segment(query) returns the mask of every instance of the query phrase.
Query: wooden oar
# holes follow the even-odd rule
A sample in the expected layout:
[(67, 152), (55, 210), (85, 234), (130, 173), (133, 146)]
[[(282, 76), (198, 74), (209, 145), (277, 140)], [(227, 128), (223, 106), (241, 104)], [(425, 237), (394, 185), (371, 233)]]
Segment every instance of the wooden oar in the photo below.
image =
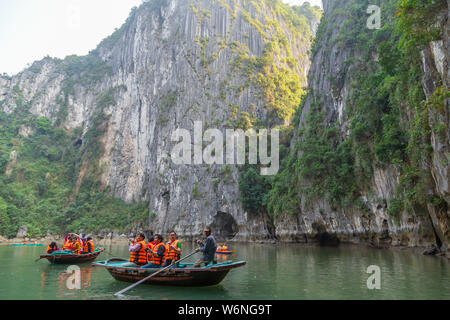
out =
[(177, 263), (178, 263), (184, 260), (198, 252), (196, 249), (194, 252), (193, 252), (187, 256), (177, 261), (173, 261), (172, 264), (156, 272), (145, 278), (140, 280), (134, 284), (114, 294), (116, 296), (122, 296), (124, 292), (128, 291), (133, 288), (144, 282), (162, 272), (168, 269)]

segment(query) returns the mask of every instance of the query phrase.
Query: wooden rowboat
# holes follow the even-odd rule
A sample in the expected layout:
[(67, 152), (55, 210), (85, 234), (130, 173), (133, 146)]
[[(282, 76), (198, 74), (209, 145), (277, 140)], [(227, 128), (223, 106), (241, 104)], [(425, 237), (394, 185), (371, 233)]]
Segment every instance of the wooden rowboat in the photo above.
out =
[(50, 254), (40, 255), (40, 259), (46, 258), (50, 263), (59, 264), (69, 264), (87, 262), (94, 260), (106, 249), (102, 248), (96, 248), (94, 252), (85, 254), (78, 254), (67, 252), (61, 251), (57, 251)]
[(230, 255), (233, 254), (233, 251), (228, 251), (224, 250), (226, 251), (216, 251), (216, 254)]
[[(225, 277), (231, 269), (244, 266), (247, 262), (243, 261), (234, 262), (230, 260), (222, 263), (212, 264), (204, 267), (194, 268), (192, 263), (179, 263), (177, 268), (171, 268), (145, 281), (144, 284), (179, 286), (211, 286), (220, 283)], [(131, 267), (121, 266), (129, 262), (125, 259), (113, 258), (105, 261), (101, 261), (93, 263), (94, 266), (106, 268), (116, 280), (130, 282), (136, 282), (161, 269), (145, 269), (137, 267)]]

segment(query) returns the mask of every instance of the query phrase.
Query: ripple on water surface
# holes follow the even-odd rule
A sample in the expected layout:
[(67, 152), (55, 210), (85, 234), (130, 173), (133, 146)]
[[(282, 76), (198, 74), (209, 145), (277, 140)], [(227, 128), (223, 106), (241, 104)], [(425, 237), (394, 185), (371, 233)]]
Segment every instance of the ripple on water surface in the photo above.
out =
[[(218, 299), (222, 300), (241, 299), (371, 299), (450, 299), (450, 264), (446, 259), (419, 255), (410, 251), (388, 250), (381, 250), (352, 246), (342, 246), (337, 248), (305, 247), (294, 245), (284, 245), (230, 244), (231, 249), (237, 250), (235, 255), (219, 259), (247, 260), (246, 266), (231, 271), (221, 284), (209, 287), (193, 288), (139, 285), (121, 299), (159, 299), (163, 300), (184, 299)], [(80, 264), (81, 272), (81, 290), (69, 290), (67, 286), (68, 276), (66, 272), (68, 265), (51, 265), (47, 260), (35, 261), (43, 251), (42, 247), (24, 247), (0, 246), (0, 299), (118, 299), (112, 295), (130, 284), (114, 280), (104, 268), (93, 267), (90, 263)], [(366, 272), (369, 265), (377, 265), (381, 271), (381, 290), (369, 290), (366, 283), (370, 275)], [(107, 259), (112, 256), (127, 257), (127, 247), (122, 245), (110, 246), (97, 260)], [(192, 252), (192, 246), (187, 243), (184, 248), (185, 253)]]

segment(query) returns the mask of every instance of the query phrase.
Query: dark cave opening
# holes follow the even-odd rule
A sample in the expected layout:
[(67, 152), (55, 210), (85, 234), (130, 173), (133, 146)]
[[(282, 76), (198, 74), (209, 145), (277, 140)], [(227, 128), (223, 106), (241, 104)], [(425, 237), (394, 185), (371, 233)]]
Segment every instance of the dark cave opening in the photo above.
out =
[(223, 212), (219, 211), (214, 218), (214, 220), (211, 226), (212, 232), (216, 238), (221, 239), (230, 239), (234, 237), (238, 231), (238, 226), (235, 220), (230, 213)]

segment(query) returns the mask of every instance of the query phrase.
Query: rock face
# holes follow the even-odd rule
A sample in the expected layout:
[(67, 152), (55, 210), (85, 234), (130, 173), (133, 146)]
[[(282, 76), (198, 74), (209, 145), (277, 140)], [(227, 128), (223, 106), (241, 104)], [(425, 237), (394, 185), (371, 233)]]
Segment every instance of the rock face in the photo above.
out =
[[(350, 6), (368, 2), (352, 0), (323, 0), (325, 18), (317, 31), (321, 36), (315, 47), (311, 63), (308, 57), (311, 36), (315, 31), (318, 21), (292, 20), (290, 12), (277, 5), (278, 1), (210, 0), (155, 0), (146, 2), (132, 12), (126, 23), (86, 57), (67, 57), (64, 61), (46, 58), (13, 78), (0, 77), (0, 109), (9, 113), (26, 108), (35, 115), (49, 117), (54, 124), (70, 129), (82, 128), (77, 144), (97, 146), (99, 157), (85, 157), (76, 178), (78, 189), (95, 166), (102, 169), (96, 172), (103, 188), (109, 188), (114, 195), (130, 202), (144, 199), (149, 201), (149, 223), (148, 227), (132, 226), (132, 233), (141, 228), (148, 235), (174, 230), (182, 238), (197, 238), (204, 225), (212, 225), (217, 236), (242, 240), (264, 240), (276, 236), (280, 241), (311, 242), (332, 245), (344, 242), (365, 243), (378, 247), (393, 246), (436, 246), (445, 251), (450, 241), (449, 152), (449, 102), (447, 98), (444, 108), (429, 111), (428, 119), (430, 130), (431, 160), (422, 164), (426, 175), (423, 187), (425, 195), (439, 199), (438, 203), (404, 209), (394, 218), (387, 213), (401, 180), (401, 170), (393, 164), (383, 166), (371, 165), (371, 176), (366, 186), (358, 190), (360, 202), (337, 207), (323, 196), (293, 195), (300, 209), (293, 215), (280, 215), (273, 221), (265, 214), (256, 215), (245, 212), (241, 204), (238, 184), (239, 172), (234, 166), (214, 165), (175, 165), (170, 158), (175, 143), (170, 139), (176, 129), (188, 129), (193, 137), (194, 121), (202, 121), (203, 130), (210, 128), (224, 129), (255, 120), (266, 123), (268, 127), (283, 124), (282, 120), (272, 118), (273, 111), (268, 106), (281, 85), (272, 92), (261, 84), (271, 76), (263, 72), (277, 69), (295, 76), (302, 88), (308, 84), (311, 93), (302, 107), (292, 147), (298, 142), (299, 133), (309, 128), (307, 118), (314, 106), (313, 96), (320, 96), (325, 125), (336, 126), (339, 142), (350, 136), (349, 104), (354, 78), (350, 75), (358, 70), (357, 60), (362, 60), (360, 48), (343, 43), (342, 35), (351, 31), (352, 25), (362, 21), (352, 21)], [(447, 92), (449, 87), (448, 50), (448, 36), (442, 40), (433, 42), (422, 53), (422, 88), (427, 98), (432, 98), (440, 87)], [(448, 35), (448, 10), (439, 15), (438, 26)], [(105, 229), (99, 236), (105, 239), (115, 238), (120, 235)], [(380, 57), (374, 53), (369, 62), (376, 62)], [(406, 118), (413, 118), (412, 110), (407, 112)], [(21, 132), (25, 137), (28, 133), (25, 127)], [(93, 145), (94, 137), (98, 137), (99, 143)], [(260, 67), (269, 58), (270, 64)]]
[[(394, 198), (396, 188), (400, 182), (400, 173), (394, 165), (372, 168), (373, 175), (367, 188), (361, 194), (364, 204), (364, 211), (353, 204), (340, 208), (334, 208), (326, 199), (315, 197), (303, 197), (298, 200), (301, 209), (296, 215), (279, 217), (275, 223), (277, 236), (284, 241), (308, 242), (319, 241), (325, 233), (338, 237), (341, 241), (355, 243), (368, 243), (375, 246), (428, 246), (436, 244), (443, 251), (447, 250), (450, 239), (450, 206), (448, 186), (449, 172), (449, 99), (445, 99), (445, 110), (430, 110), (429, 115), (429, 129), (440, 127), (444, 129), (439, 132), (431, 130), (432, 161), (423, 167), (431, 178), (424, 186), (426, 193), (441, 199), (440, 206), (429, 204), (425, 208), (414, 207), (409, 210), (403, 210), (398, 218), (390, 217), (387, 212), (388, 202)], [(350, 45), (346, 46), (334, 39), (339, 39), (339, 35), (345, 32), (348, 20), (346, 13), (350, 11), (351, 0), (342, 0), (338, 1), (324, 0), (323, 36), (315, 51), (308, 79), (310, 91), (314, 93), (309, 95), (302, 110), (297, 132), (302, 132), (308, 125), (307, 118), (314, 103), (313, 96), (320, 96), (327, 126), (336, 125), (342, 142), (349, 134), (348, 101), (354, 79), (350, 76), (362, 51)], [(427, 98), (431, 97), (441, 85), (447, 93), (449, 88), (448, 49), (448, 8), (440, 13), (437, 25), (441, 28), (444, 40), (430, 43), (428, 48), (422, 52), (422, 86)], [(290, 145), (294, 146), (297, 141), (297, 137)]]
[(17, 233), (16, 238), (24, 238), (26, 237), (28, 233), (28, 229), (26, 225), (20, 227)]
[[(100, 135), (101, 155), (99, 159), (85, 159), (78, 174), (77, 189), (82, 184), (93, 161), (102, 169), (100, 180), (104, 188), (109, 187), (113, 195), (129, 202), (144, 199), (149, 201), (150, 230), (156, 232), (166, 232), (173, 229), (183, 238), (197, 236), (205, 225), (214, 225), (217, 233), (225, 237), (237, 234), (241, 239), (266, 238), (268, 233), (263, 219), (247, 217), (239, 201), (238, 169), (219, 165), (174, 165), (169, 156), (175, 143), (170, 140), (175, 129), (186, 129), (193, 133), (193, 121), (202, 121), (204, 130), (211, 127), (223, 130), (243, 114), (264, 121), (268, 116), (263, 89), (254, 80), (258, 72), (243, 70), (242, 60), (262, 56), (268, 43), (281, 33), (285, 46), (289, 45), (290, 51), (281, 49), (274, 61), (274, 65), (291, 69), (299, 77), (301, 86), (306, 87), (306, 78), (309, 68), (310, 31), (294, 36), (292, 23), (268, 1), (154, 0), (144, 3), (132, 12), (126, 23), (87, 57), (69, 57), (62, 61), (48, 58), (35, 63), (32, 67), (11, 78), (0, 77), (0, 106), (7, 114), (25, 106), (35, 115), (49, 117), (54, 124), (70, 129), (83, 128), (78, 143), (89, 143), (89, 135), (94, 132)], [(284, 58), (295, 57), (289, 67)], [(317, 25), (318, 21), (311, 21), (311, 25)]]

